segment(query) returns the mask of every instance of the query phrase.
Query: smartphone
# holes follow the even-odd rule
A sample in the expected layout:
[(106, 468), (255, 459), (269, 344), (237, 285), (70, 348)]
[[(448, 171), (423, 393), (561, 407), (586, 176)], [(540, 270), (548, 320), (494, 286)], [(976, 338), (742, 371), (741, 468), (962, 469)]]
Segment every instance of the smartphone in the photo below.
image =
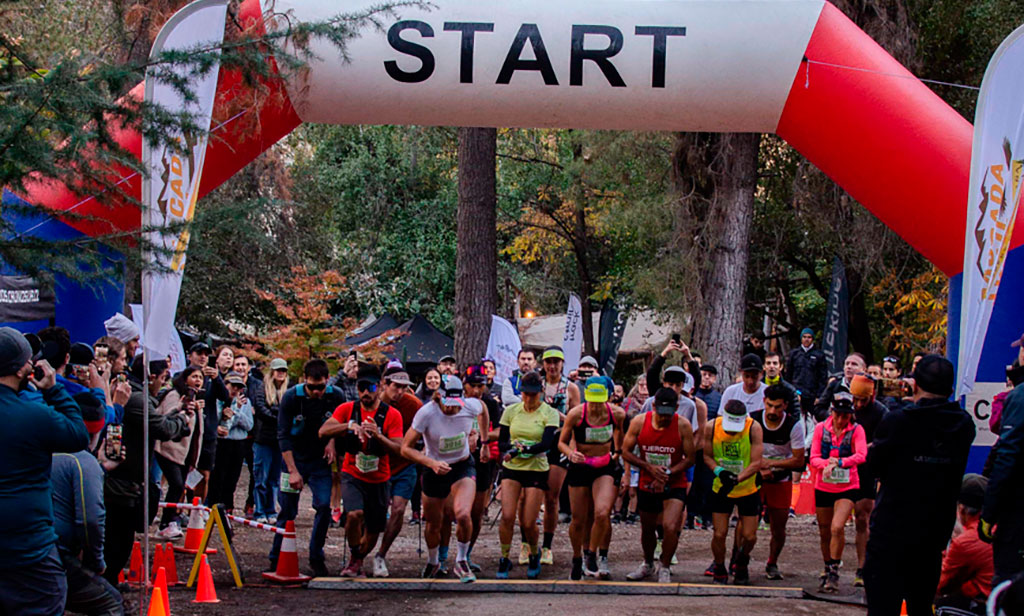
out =
[(681, 335), (678, 333), (674, 333), (672, 336), (672, 340), (677, 344), (681, 344)]
[(880, 395), (884, 397), (902, 398), (906, 394), (905, 383), (900, 379), (887, 379), (883, 378), (878, 380), (876, 384), (876, 395)]
[(109, 348), (107, 345), (99, 344), (94, 346), (95, 359), (101, 362), (105, 362), (108, 356)]
[(216, 368), (216, 362), (217, 358), (215, 356), (211, 355), (208, 359), (207, 365), (211, 368)]

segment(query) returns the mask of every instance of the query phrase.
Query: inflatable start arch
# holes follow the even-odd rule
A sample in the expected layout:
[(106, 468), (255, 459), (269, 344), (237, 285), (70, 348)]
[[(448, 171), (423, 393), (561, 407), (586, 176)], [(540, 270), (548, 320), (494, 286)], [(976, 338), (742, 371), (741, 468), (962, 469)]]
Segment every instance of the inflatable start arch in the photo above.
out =
[[(258, 134), (250, 134), (229, 122), (211, 140), (199, 194), (206, 194), (302, 122), (749, 132), (774, 132), (791, 144), (952, 279), (950, 328), (959, 323), (959, 277), (961, 273), (972, 134), (973, 127), (831, 4), (822, 0), (580, 0), (499, 2), (475, 0), (435, 0), (433, 10), (404, 8), (379, 31), (369, 27), (347, 45), (348, 62), (326, 41), (313, 42), (314, 59), (308, 70), (289, 79), (279, 102), (261, 107)], [(1024, 269), (1023, 233), (1010, 252), (978, 380), (999, 382), (1009, 353), (1003, 347), (1017, 337), (1011, 307), (1024, 301), (1024, 285), (1017, 281)], [(29, 201), (58, 212), (71, 208), (104, 220), (68, 222), (89, 235), (138, 227), (139, 211), (131, 206), (109, 210), (60, 186), (36, 185), (25, 195)], [(285, 28), (290, 22), (320, 20), (367, 7), (365, 0), (267, 0), (265, 17), (259, 0), (245, 0), (238, 15), (244, 24), (265, 18), (266, 28)], [(219, 105), (245, 93), (238, 76), (222, 70), (218, 91)], [(125, 130), (117, 139), (135, 152), (141, 151), (140, 136)], [(950, 349), (956, 349), (957, 331), (950, 331)], [(131, 178), (130, 187), (138, 194), (139, 178)]]

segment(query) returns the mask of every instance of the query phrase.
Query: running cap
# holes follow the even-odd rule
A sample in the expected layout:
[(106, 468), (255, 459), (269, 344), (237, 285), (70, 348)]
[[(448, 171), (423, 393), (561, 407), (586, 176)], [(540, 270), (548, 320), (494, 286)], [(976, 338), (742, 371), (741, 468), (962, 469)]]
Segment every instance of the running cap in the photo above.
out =
[(585, 384), (584, 397), (587, 402), (603, 403), (608, 401), (610, 392), (608, 382), (609, 380), (602, 376), (595, 376), (587, 379)]
[(245, 381), (243, 377), (240, 373), (234, 371), (230, 371), (224, 379), (225, 384), (230, 384), (243, 386), (245, 385)]
[(853, 377), (849, 387), (850, 392), (853, 396), (873, 398), (875, 391), (875, 385), (874, 381), (870, 376), (857, 374)]
[(282, 370), (287, 370), (288, 366), (287, 361), (282, 358), (275, 358), (269, 363), (269, 368), (271, 371)]
[(953, 387), (955, 379), (955, 371), (951, 362), (947, 359), (941, 356), (933, 354), (929, 354), (922, 357), (912, 375), (917, 387), (931, 394), (949, 397), (953, 392)]
[(456, 363), (455, 357), (449, 354), (447, 354), (443, 356), (438, 360), (439, 365), (441, 363)]
[(565, 359), (563, 350), (557, 346), (547, 347), (543, 353), (542, 357), (542, 361), (545, 361), (549, 359), (553, 359), (564, 360)]
[(202, 341), (199, 341), (190, 346), (189, 350), (189, 354), (193, 353), (208, 354), (212, 353), (211, 347), (207, 343)]
[(764, 362), (758, 355), (751, 353), (742, 356), (740, 367), (741, 372), (758, 372), (762, 371)]
[(130, 319), (124, 315), (118, 312), (104, 322), (104, 327), (108, 335), (119, 340), (123, 343), (127, 343), (136, 340), (140, 338), (140, 331), (137, 325)]
[(727, 432), (739, 432), (743, 430), (746, 424), (747, 413), (747, 409), (744, 403), (739, 400), (733, 399), (726, 402), (721, 416), (723, 429)]
[(442, 398), (440, 403), (444, 406), (452, 407), (461, 405), (463, 396), (463, 386), (462, 382), (458, 377), (451, 375), (443, 375), (440, 388)]
[(584, 365), (590, 366), (596, 369), (598, 368), (598, 363), (596, 359), (591, 356), (585, 356), (579, 361), (579, 366), (586, 366)]
[(543, 390), (543, 383), (539, 374), (533, 370), (523, 375), (520, 380), (519, 387), (521, 393), (541, 393)]
[(714, 365), (710, 364), (704, 364), (700, 366), (700, 371), (710, 373), (708, 374), (717, 375), (718, 371)]
[(806, 327), (801, 330), (801, 336), (805, 335), (809, 335), (813, 336), (814, 335), (814, 331), (812, 328)]
[(482, 364), (473, 364), (466, 367), (464, 380), (465, 384), (482, 385), (487, 383), (487, 374), (484, 365)]
[(387, 368), (384, 372), (383, 377), (386, 381), (393, 383), (411, 387), (413, 383), (408, 374), (401, 366)]
[(970, 473), (963, 476), (962, 482), (958, 500), (963, 505), (976, 509), (980, 509), (983, 507), (985, 494), (988, 484), (988, 479), (982, 475)]
[(668, 383), (685, 383), (686, 381), (687, 372), (682, 367), (673, 365), (666, 368), (663, 373), (662, 380)]
[(853, 395), (847, 391), (840, 391), (834, 394), (831, 406), (832, 409), (840, 413), (850, 413), (854, 412), (853, 399)]
[(678, 405), (678, 394), (673, 390), (669, 388), (660, 388), (656, 393), (654, 398), (653, 407), (656, 413), (660, 415), (671, 415), (676, 412)]
[(376, 384), (380, 382), (381, 376), (379, 368), (375, 365), (371, 364), (364, 364), (360, 363), (357, 371), (357, 375), (356, 379), (357, 383), (364, 382)]

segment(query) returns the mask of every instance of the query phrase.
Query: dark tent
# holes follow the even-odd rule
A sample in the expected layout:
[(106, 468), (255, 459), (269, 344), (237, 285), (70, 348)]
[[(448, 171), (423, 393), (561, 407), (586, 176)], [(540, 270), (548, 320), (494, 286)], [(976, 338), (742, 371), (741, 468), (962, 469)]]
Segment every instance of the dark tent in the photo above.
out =
[(412, 370), (421, 367), (425, 370), (428, 365), (435, 365), (442, 356), (453, 354), (454, 340), (439, 330), (422, 315), (417, 314), (398, 328), (404, 334), (394, 343), (394, 348), (388, 355), (400, 359)]
[(390, 314), (386, 313), (368, 325), (356, 331), (344, 340), (344, 345), (349, 346), (356, 346), (361, 345), (379, 336), (385, 332), (399, 327), (399, 324)]

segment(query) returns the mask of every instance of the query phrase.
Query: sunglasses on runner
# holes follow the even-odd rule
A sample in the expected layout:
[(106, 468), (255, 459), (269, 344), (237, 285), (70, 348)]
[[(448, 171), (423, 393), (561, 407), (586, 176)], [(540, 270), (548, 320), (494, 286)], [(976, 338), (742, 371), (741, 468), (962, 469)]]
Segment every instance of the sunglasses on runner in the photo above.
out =
[(327, 386), (326, 383), (312, 384), (307, 383), (303, 386), (308, 390), (313, 391), (321, 391), (325, 390)]
[(361, 381), (357, 383), (357, 390), (360, 392), (368, 392), (373, 393), (377, 391), (377, 383), (366, 381)]

